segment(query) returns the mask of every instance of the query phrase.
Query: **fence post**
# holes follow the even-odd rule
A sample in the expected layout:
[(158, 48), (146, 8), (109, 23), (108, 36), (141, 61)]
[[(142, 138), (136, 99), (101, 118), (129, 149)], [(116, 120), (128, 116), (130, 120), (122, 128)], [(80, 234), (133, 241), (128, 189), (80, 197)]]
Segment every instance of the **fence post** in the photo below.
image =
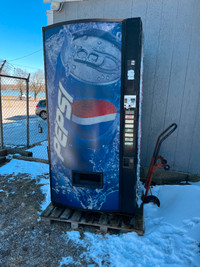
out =
[(27, 120), (27, 148), (29, 148), (29, 82), (30, 74), (29, 74), (27, 79), (26, 80), (26, 104)]
[[(2, 150), (4, 146), (3, 141), (3, 128), (2, 113), (2, 104), (1, 89), (1, 75), (0, 77), (0, 126), (1, 140), (1, 148)], [(1, 73), (3, 68), (6, 62), (6, 61), (5, 59), (1, 67), (0, 68), (0, 75)]]

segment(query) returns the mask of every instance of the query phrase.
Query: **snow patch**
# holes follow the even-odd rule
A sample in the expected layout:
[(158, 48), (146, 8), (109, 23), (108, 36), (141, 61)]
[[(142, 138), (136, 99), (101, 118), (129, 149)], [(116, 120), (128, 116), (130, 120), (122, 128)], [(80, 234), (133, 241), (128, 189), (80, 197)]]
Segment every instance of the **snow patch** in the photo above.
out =
[(89, 263), (94, 262), (99, 266), (187, 266), (199, 266), (200, 256), (198, 245), (200, 241), (200, 207), (197, 203), (200, 193), (200, 182), (193, 185), (175, 185), (157, 186), (153, 188), (153, 194), (158, 196), (161, 201), (161, 207), (159, 208), (151, 203), (144, 205), (144, 210), (145, 232), (144, 236), (139, 236), (135, 233), (129, 233), (117, 235), (106, 234), (105, 236), (86, 232), (82, 239), (79, 232), (71, 231), (66, 234), (67, 243), (71, 240), (77, 247), (82, 246), (88, 250), (79, 255)]
[(70, 264), (74, 264), (74, 262), (73, 258), (70, 256), (66, 257), (63, 257), (61, 261), (59, 266), (62, 267), (63, 264), (67, 265)]

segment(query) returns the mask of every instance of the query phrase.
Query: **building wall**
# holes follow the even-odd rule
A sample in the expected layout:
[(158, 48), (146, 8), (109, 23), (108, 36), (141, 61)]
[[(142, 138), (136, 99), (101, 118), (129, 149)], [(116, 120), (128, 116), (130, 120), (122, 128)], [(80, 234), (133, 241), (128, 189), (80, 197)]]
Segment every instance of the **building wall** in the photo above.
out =
[(143, 22), (144, 38), (144, 66), (143, 89), (143, 110), (142, 133), (142, 148), (141, 161), (143, 166), (148, 166), (151, 158), (157, 137), (167, 126), (174, 122), (178, 123), (178, 128), (175, 133), (166, 140), (161, 149), (161, 154), (167, 158), (172, 170), (200, 174), (200, 26), (200, 15), (199, 17), (200, 4), (200, 0), (101, 0), (87, 0), (82, 2), (73, 2), (65, 3), (62, 11), (58, 13), (54, 12), (53, 17), (53, 23), (70, 20), (88, 18), (116, 18), (141, 17)]

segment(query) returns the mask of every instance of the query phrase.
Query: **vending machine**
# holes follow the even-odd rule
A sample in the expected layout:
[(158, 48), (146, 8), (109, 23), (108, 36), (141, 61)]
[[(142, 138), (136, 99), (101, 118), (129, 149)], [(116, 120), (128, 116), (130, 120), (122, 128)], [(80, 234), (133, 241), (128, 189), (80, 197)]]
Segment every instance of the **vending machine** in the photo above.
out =
[(43, 28), (44, 51), (47, 101), (50, 173), (51, 195), (51, 200), (54, 205), (70, 207), (78, 209), (94, 211), (115, 212), (134, 214), (137, 195), (137, 185), (139, 178), (139, 166), (141, 123), (141, 110), (142, 94), (141, 89), (142, 63), (142, 23), (140, 18), (132, 18), (123, 20), (111, 20), (97, 19), (70, 21), (48, 26)]

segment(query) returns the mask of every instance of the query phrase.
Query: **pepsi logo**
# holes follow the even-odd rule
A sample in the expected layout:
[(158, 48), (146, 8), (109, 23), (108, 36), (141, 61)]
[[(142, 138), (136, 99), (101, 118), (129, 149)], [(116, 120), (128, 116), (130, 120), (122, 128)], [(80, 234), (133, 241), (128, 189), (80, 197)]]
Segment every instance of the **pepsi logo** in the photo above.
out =
[(111, 103), (105, 100), (97, 99), (84, 99), (76, 101), (71, 105), (72, 107), (72, 125), (73, 129), (75, 132), (75, 134), (83, 138), (88, 139), (96, 139), (101, 135), (107, 132), (112, 125), (116, 117), (117, 111), (116, 107)]

